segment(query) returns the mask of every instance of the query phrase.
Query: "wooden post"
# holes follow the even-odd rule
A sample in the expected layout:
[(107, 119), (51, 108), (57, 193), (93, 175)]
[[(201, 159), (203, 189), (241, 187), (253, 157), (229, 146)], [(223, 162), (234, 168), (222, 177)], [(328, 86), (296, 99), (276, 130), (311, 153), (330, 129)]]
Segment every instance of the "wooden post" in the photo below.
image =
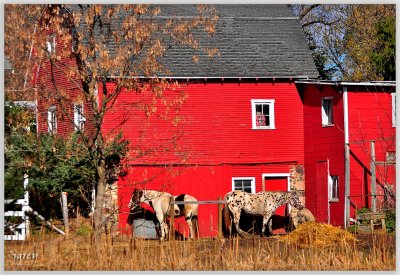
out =
[(170, 236), (170, 240), (175, 240), (174, 220), (175, 211), (174, 197), (171, 197), (170, 206), (170, 228), (169, 232)]
[[(220, 203), (218, 203), (218, 237), (221, 238), (222, 238), (223, 235), (222, 230), (222, 221), (223, 213), (222, 204)], [(220, 197), (219, 195), (218, 200), (221, 201), (221, 196)]]
[(371, 208), (372, 212), (376, 212), (376, 171), (375, 152), (375, 146), (374, 141), (371, 141), (371, 154), (370, 168), (371, 174), (371, 196), (372, 194)]
[(67, 235), (69, 234), (69, 230), (68, 213), (68, 209), (67, 196), (67, 192), (61, 192), (62, 211), (63, 215), (63, 219), (65, 230), (65, 234)]

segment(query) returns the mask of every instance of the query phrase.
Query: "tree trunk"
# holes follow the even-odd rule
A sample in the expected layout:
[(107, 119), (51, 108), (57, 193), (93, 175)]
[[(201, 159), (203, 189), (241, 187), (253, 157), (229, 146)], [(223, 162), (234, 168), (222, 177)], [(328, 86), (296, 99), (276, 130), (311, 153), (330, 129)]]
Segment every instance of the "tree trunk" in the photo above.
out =
[(102, 216), (104, 201), (104, 196), (106, 189), (106, 177), (105, 160), (100, 160), (97, 167), (98, 178), (97, 183), (97, 187), (95, 199), (95, 206), (93, 220), (94, 218), (94, 235), (95, 241), (100, 240), (102, 231)]

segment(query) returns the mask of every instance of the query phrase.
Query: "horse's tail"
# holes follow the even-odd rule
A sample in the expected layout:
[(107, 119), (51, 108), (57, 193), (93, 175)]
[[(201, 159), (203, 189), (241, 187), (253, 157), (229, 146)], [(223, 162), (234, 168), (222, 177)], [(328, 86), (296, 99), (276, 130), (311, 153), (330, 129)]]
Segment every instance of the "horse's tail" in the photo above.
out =
[(232, 223), (231, 214), (227, 204), (226, 198), (229, 193), (226, 196), (225, 194), (224, 201), (225, 201), (223, 211), (223, 216), (225, 228), (225, 232), (230, 236), (232, 232)]

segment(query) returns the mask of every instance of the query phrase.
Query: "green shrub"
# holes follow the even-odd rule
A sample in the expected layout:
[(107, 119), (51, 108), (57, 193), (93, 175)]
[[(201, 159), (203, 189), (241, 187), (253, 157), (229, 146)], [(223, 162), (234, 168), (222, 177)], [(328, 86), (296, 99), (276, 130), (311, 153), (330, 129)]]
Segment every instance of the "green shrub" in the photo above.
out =
[(89, 236), (92, 232), (92, 227), (88, 225), (82, 225), (76, 232), (77, 235), (82, 236)]
[(396, 223), (396, 216), (395, 211), (389, 211), (387, 212), (386, 213), (386, 218), (385, 220), (387, 232), (389, 232), (390, 233), (395, 231)]

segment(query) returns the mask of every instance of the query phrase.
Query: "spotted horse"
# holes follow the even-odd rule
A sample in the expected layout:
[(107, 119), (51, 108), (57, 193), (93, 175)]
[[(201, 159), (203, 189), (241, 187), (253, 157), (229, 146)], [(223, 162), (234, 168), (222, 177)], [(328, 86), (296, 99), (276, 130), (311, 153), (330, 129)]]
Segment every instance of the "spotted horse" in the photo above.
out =
[[(151, 206), (155, 213), (161, 231), (159, 235), (160, 240), (163, 240), (167, 238), (169, 229), (165, 218), (170, 215), (170, 204), (173, 197), (175, 201), (198, 201), (192, 196), (187, 194), (183, 194), (176, 196), (171, 195), (170, 193), (151, 190), (134, 189), (131, 199), (128, 205), (129, 209), (134, 209), (140, 206), (141, 203), (145, 203)], [(197, 220), (198, 214), (198, 204), (194, 203), (188, 203), (184, 204), (174, 204), (174, 217), (184, 216), (189, 228), (189, 237), (194, 239), (195, 231), (197, 236), (198, 226)]]
[(240, 190), (236, 190), (227, 193), (224, 198), (225, 203), (224, 212), (224, 217), (228, 232), (230, 231), (231, 220), (232, 218), (236, 230), (240, 236), (244, 238), (246, 232), (239, 228), (239, 222), (242, 211), (249, 214), (263, 217), (262, 231), (262, 235), (264, 235), (267, 223), (270, 235), (272, 231), (272, 221), (269, 221), (277, 208), (286, 203), (288, 203), (292, 206), (300, 210), (304, 207), (301, 203), (297, 192), (295, 191), (286, 192), (280, 191), (263, 191), (255, 194), (251, 194)]

